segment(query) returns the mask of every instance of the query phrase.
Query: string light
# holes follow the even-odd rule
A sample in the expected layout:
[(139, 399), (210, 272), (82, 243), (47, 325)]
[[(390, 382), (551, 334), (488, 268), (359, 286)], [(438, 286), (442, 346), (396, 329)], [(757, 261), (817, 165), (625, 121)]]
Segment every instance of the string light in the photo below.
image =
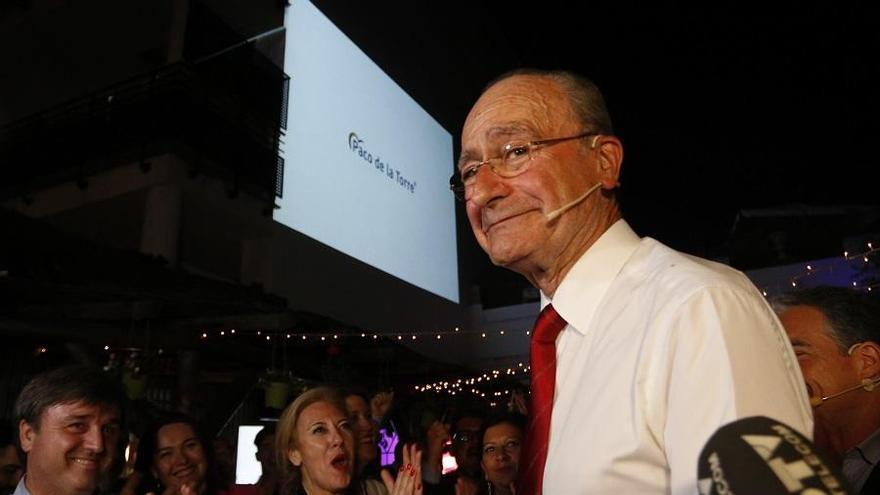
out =
[[(873, 246), (873, 242), (866, 242), (867, 250), (860, 253), (852, 253), (848, 250), (844, 250), (842, 258), (835, 259), (825, 266), (821, 267), (817, 267), (810, 264), (805, 264), (805, 272), (789, 279), (788, 283), (793, 288), (798, 288), (803, 280), (809, 277), (815, 277), (824, 272), (833, 272), (836, 264), (841, 262), (850, 263), (858, 259), (863, 264), (869, 263), (872, 255), (880, 249)], [(875, 287), (880, 286), (880, 283), (872, 283), (860, 285), (858, 281), (851, 281), (851, 286), (857, 289), (871, 291)], [(760, 290), (766, 298), (769, 294), (768, 287), (764, 287)]]
[[(511, 365), (504, 373), (499, 369), (494, 369), (475, 376), (457, 378), (453, 381), (441, 380), (430, 383), (418, 384), (413, 389), (419, 392), (428, 392), (436, 394), (444, 394), (453, 395), (453, 392), (460, 394), (470, 394), (476, 397), (486, 397), (487, 392), (496, 397), (511, 394), (509, 387), (499, 388), (510, 379), (510, 374), (515, 376), (516, 371)], [(526, 366), (521, 362), (516, 365), (524, 372), (530, 371), (530, 367)]]
[[(395, 332), (384, 331), (380, 333), (368, 332), (360, 330), (354, 331), (345, 331), (341, 333), (337, 331), (325, 332), (317, 331), (276, 329), (278, 330), (254, 330), (250, 331), (238, 329), (220, 329), (209, 331), (199, 331), (199, 337), (204, 340), (221, 337), (229, 338), (233, 335), (237, 338), (245, 338), (249, 335), (258, 337), (262, 340), (271, 341), (273, 335), (282, 339), (308, 341), (310, 336), (324, 342), (330, 339), (336, 340), (351, 339), (366, 339), (371, 338), (377, 341), (380, 335), (388, 338), (395, 338), (399, 341), (407, 340), (416, 341), (422, 337), (429, 340), (440, 341), (446, 336), (454, 335), (464, 338), (470, 337), (487, 340), (494, 336), (507, 336), (512, 333), (508, 328), (490, 332), (486, 330), (464, 330), (460, 327), (454, 327), (450, 330), (434, 330)], [(530, 336), (530, 330), (513, 331), (513, 335), (521, 335)]]

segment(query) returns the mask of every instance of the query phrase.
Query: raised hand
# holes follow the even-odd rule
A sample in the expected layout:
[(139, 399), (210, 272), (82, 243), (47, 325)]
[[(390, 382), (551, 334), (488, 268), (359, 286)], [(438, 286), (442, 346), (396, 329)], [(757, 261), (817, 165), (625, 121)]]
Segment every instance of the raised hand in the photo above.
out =
[(430, 426), (426, 433), (426, 461), (430, 467), (440, 469), (442, 461), (442, 454), (444, 445), (450, 440), (450, 426), (435, 420)]
[(422, 495), (423, 491), (421, 473), (421, 452), (415, 444), (406, 444), (402, 450), (402, 455), (403, 459), (396, 479), (395, 480), (387, 470), (382, 470), (381, 476), (389, 495)]
[(377, 393), (371, 398), (370, 403), (373, 420), (379, 423), (384, 419), (388, 412), (393, 401), (394, 391), (383, 391)]

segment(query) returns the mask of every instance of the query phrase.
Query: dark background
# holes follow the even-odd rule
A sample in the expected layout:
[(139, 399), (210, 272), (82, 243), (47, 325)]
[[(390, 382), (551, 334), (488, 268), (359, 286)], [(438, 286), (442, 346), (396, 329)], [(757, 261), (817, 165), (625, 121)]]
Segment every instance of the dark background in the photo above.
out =
[[(555, 1), (522, 5), (490, 1), (423, 3), (347, 2), (317, 1), (316, 5), (453, 134), (457, 147), (462, 121), (486, 82), (503, 72), (521, 66), (575, 70), (591, 78), (603, 89), (617, 133), (626, 146), (620, 193), (626, 218), (639, 234), (651, 236), (686, 252), (726, 261), (743, 270), (831, 256), (841, 253), (844, 237), (877, 231), (877, 214), (847, 207), (878, 204), (874, 174), (879, 99), (877, 54), (880, 47), (880, 18), (875, 7), (862, 3), (705, 4), (701, 5)], [(460, 214), (463, 272), (475, 267), (480, 274), (484, 305), (502, 293), (514, 298), (524, 286), (516, 276), (488, 266)], [(770, 219), (736, 219), (742, 210), (763, 212)]]

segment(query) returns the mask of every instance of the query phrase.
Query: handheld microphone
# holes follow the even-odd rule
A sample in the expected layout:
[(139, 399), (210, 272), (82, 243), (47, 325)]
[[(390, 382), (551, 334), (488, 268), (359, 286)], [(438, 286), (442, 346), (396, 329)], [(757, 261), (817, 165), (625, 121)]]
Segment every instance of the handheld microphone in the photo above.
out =
[(698, 464), (698, 490), (701, 495), (741, 494), (844, 494), (852, 493), (839, 474), (814, 448), (811, 442), (792, 428), (778, 421), (762, 416), (755, 416), (734, 421), (718, 429), (709, 439), (700, 454)]
[(554, 221), (564, 213), (584, 200), (594, 192), (601, 187), (602, 183), (600, 181), (585, 192), (585, 193), (572, 201), (556, 209), (545, 215), (546, 223), (550, 223)]
[(858, 385), (853, 386), (831, 395), (825, 396), (813, 395), (811, 394), (809, 398), (810, 405), (815, 408), (821, 405), (826, 401), (859, 389), (863, 389), (870, 392), (880, 383), (880, 377), (871, 379), (867, 378), (863, 379), (862, 382)]

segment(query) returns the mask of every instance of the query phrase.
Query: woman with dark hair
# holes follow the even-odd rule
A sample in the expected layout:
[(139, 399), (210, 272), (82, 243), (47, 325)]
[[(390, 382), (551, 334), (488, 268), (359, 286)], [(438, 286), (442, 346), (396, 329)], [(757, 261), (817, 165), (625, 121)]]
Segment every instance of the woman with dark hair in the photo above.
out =
[(354, 434), (355, 456), (356, 460), (354, 475), (355, 479), (353, 483), (357, 493), (361, 495), (387, 495), (387, 491), (379, 477), (379, 466), (378, 428), (373, 419), (369, 399), (364, 391), (354, 388), (344, 388), (342, 393)]
[(489, 495), (513, 495), (519, 464), (521, 446), (524, 436), (526, 421), (524, 416), (514, 413), (505, 413), (492, 417), (484, 424), (482, 436), (482, 455), (481, 466), (487, 482), (485, 493)]
[(193, 419), (181, 414), (168, 414), (154, 421), (146, 430), (139, 443), (132, 483), (127, 484), (125, 493), (164, 495), (224, 495), (218, 484), (218, 478), (212, 452), (206, 439)]

